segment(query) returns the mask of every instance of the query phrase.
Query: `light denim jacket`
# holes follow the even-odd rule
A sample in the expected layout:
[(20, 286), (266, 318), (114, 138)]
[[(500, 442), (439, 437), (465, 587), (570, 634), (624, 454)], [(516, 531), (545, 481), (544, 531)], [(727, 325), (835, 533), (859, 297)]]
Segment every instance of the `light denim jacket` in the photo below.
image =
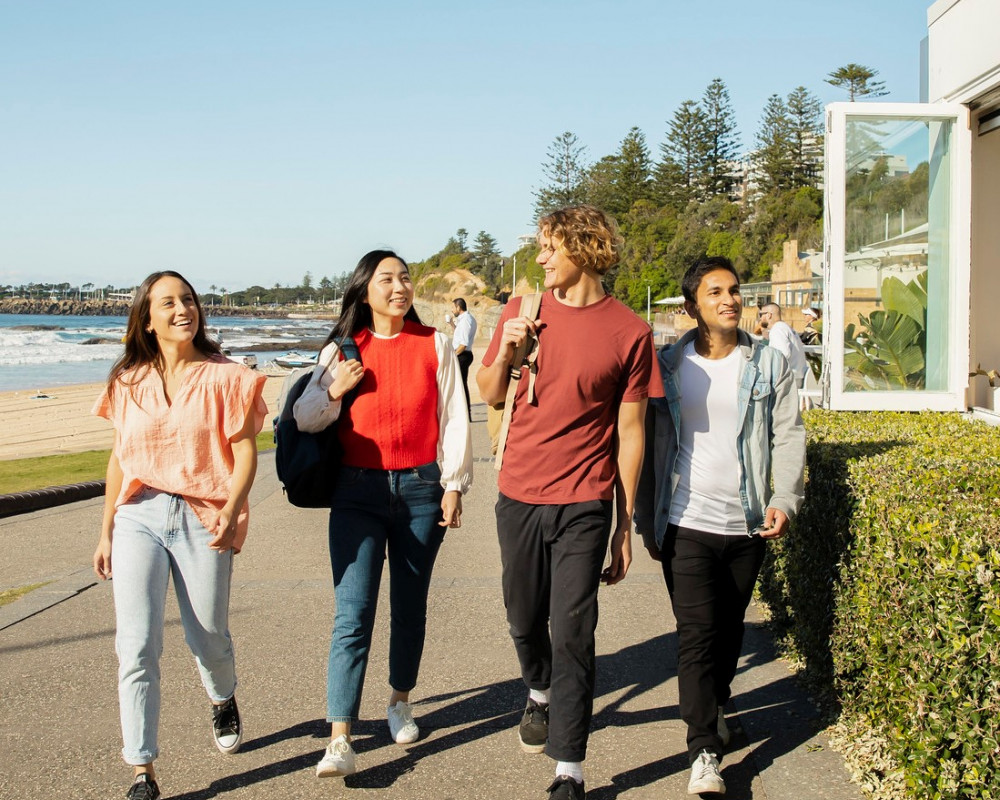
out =
[[(741, 465), (740, 498), (749, 532), (762, 525), (767, 506), (779, 509), (792, 519), (801, 506), (804, 496), (805, 437), (794, 378), (785, 359), (776, 349), (765, 346), (739, 329), (738, 344), (744, 357), (738, 393), (739, 431), (737, 449)], [(684, 335), (676, 344), (659, 352), (658, 359), (664, 385), (665, 398), (651, 398), (647, 409), (645, 457), (636, 500), (634, 519), (647, 547), (654, 543), (658, 549), (662, 547), (669, 518), (681, 421), (679, 371), (685, 345), (696, 337), (697, 329)]]

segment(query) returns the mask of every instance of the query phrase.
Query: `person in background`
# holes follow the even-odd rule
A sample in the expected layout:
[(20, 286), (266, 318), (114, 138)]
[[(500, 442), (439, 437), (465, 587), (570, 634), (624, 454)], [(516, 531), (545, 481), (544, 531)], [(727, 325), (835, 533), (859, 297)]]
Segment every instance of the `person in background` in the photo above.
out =
[(791, 327), (781, 319), (781, 308), (777, 304), (769, 303), (761, 307), (758, 314), (758, 320), (762, 329), (762, 333), (768, 344), (782, 354), (787, 361), (792, 372), (796, 379), (798, 389), (803, 386), (808, 368), (801, 340)]
[(698, 326), (658, 355), (665, 397), (651, 399), (646, 422), (647, 446), (635, 508), (635, 524), (651, 557), (660, 561), (675, 616), (678, 638), (678, 678), (680, 715), (686, 725), (690, 772), (688, 793), (726, 792), (718, 761), (730, 736), (724, 714), (743, 641), (745, 613), (764, 557), (766, 542), (785, 535), (804, 498), (805, 437), (793, 378), (785, 358), (739, 329), (742, 306), (739, 278), (728, 258), (704, 257), (687, 270), (682, 285), (686, 308)]
[(821, 310), (815, 307), (802, 308), (802, 312), (808, 322), (800, 336), (801, 341), (806, 345), (818, 345), (822, 343), (822, 315)]
[[(644, 443), (643, 423), (648, 395), (663, 391), (654, 366), (650, 326), (604, 290), (601, 277), (618, 261), (621, 241), (615, 222), (596, 207), (578, 206), (555, 211), (539, 220), (537, 263), (543, 267), (545, 289), (536, 319), (520, 315), (521, 299), (508, 302), (476, 377), (483, 399), (492, 406), (504, 401), (511, 376), (513, 353), (527, 336), (537, 336), (537, 380), (519, 380), (500, 475), (496, 515), (502, 562), (502, 585), (507, 617), (529, 698), (517, 732), (523, 751), (547, 754), (556, 761), (555, 779), (548, 789), (550, 800), (579, 800), (585, 796), (583, 769), (593, 705), (596, 672), (595, 639), (600, 581), (613, 585), (624, 578), (631, 562), (631, 516)], [(617, 499), (617, 520), (612, 534), (613, 501)], [(602, 573), (610, 539), (611, 562)]]
[(249, 493), (257, 467), (256, 436), (268, 412), (260, 393), (267, 378), (222, 356), (216, 343), (207, 336), (201, 304), (190, 284), (178, 272), (154, 272), (140, 285), (128, 319), (124, 353), (111, 369), (106, 388), (94, 406), (94, 413), (114, 423), (115, 439), (108, 466), (102, 530), (92, 563), (101, 580), (113, 577), (119, 697), (124, 760), (134, 768), (134, 781), (126, 796), (130, 800), (155, 800), (160, 795), (153, 764), (159, 753), (160, 669), (167, 585), (172, 576), (187, 643), (194, 655), (213, 710), (212, 728), (215, 744), (222, 753), (236, 753), (242, 742), (242, 724), (235, 696), (237, 681), (228, 617), (233, 557), (242, 547), (247, 534)]
[[(345, 289), (342, 313), (318, 359), (314, 379), (293, 406), (293, 414), (301, 430), (317, 432), (336, 422), (343, 455), (331, 502), (329, 542), (336, 606), (327, 677), (327, 721), (331, 723), (331, 740), (315, 770), (320, 778), (353, 775), (357, 762), (351, 741), (352, 723), (358, 719), (384, 561), (388, 555), (390, 579), (390, 613), (388, 729), (396, 744), (410, 744), (420, 736), (408, 698), (416, 685), (425, 638), (427, 600), (433, 565), (447, 529), (461, 527), (462, 496), (472, 484), (472, 460), (468, 409), (460, 387), (458, 366), (448, 337), (421, 323), (413, 305), (414, 290), (406, 263), (391, 250), (373, 250), (361, 258)], [(337, 343), (349, 335), (355, 340), (362, 360), (341, 360)], [(341, 399), (351, 389), (356, 391), (346, 411)]]
[(468, 373), (473, 360), (473, 354), (472, 350), (477, 330), (477, 322), (467, 308), (467, 304), (465, 298), (454, 298), (453, 303), (454, 316), (449, 315), (445, 318), (454, 329), (452, 344), (456, 354), (461, 373), (461, 378), (471, 421), (471, 404), (468, 386)]

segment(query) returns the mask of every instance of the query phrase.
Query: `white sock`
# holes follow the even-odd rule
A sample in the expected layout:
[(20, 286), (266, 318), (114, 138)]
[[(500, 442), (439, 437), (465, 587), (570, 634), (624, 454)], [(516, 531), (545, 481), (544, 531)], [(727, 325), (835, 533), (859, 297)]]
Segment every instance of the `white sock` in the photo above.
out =
[(529, 698), (535, 702), (542, 704), (549, 704), (549, 689), (529, 689)]
[(582, 762), (568, 762), (558, 761), (556, 767), (556, 777), (566, 777), (571, 778), (577, 782), (582, 784), (584, 781), (583, 775)]

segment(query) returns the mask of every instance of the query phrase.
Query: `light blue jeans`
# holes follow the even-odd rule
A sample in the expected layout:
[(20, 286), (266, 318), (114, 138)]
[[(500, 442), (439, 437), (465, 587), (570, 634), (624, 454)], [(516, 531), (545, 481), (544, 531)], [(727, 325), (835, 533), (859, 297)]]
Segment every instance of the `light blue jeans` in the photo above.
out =
[(167, 585), (172, 574), (186, 641), (196, 659), (207, 694), (215, 704), (227, 700), (235, 694), (236, 680), (233, 646), (227, 624), (233, 559), (231, 550), (222, 554), (207, 547), (212, 537), (183, 498), (146, 487), (116, 511), (112, 543), (112, 580), (117, 623), (116, 650), (119, 661), (119, 695), (124, 761), (133, 765), (149, 763), (158, 756), (158, 726), (160, 710), (160, 658), (162, 651)]
[(413, 469), (390, 471), (341, 466), (331, 509), (329, 539), (335, 591), (336, 610), (328, 665), (327, 722), (350, 722), (358, 719), (364, 678), (367, 666), (383, 565), (388, 555), (390, 578), (389, 684), (396, 691), (409, 691), (416, 685), (425, 637), (427, 600), (433, 565), (446, 530), (442, 525), (440, 469), (436, 461)]

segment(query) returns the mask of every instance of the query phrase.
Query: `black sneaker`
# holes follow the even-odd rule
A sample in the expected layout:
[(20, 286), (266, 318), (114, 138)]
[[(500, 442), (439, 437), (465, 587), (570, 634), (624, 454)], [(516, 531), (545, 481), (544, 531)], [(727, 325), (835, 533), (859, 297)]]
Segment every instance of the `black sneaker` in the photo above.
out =
[(213, 705), (213, 733), (215, 742), (218, 748), (222, 753), (231, 754), (235, 753), (239, 750), (242, 740), (242, 730), (240, 717), (235, 696), (220, 705)]
[(148, 773), (141, 773), (136, 776), (133, 784), (130, 788), (126, 795), (126, 800), (157, 800), (160, 796), (160, 791), (155, 780), (150, 777)]
[(578, 782), (571, 778), (563, 776), (558, 776), (548, 788), (549, 800), (584, 800), (585, 796), (585, 789), (583, 782)]
[(542, 753), (547, 742), (548, 732), (548, 704), (539, 703), (529, 698), (518, 729), (519, 738), (523, 752), (535, 754)]

